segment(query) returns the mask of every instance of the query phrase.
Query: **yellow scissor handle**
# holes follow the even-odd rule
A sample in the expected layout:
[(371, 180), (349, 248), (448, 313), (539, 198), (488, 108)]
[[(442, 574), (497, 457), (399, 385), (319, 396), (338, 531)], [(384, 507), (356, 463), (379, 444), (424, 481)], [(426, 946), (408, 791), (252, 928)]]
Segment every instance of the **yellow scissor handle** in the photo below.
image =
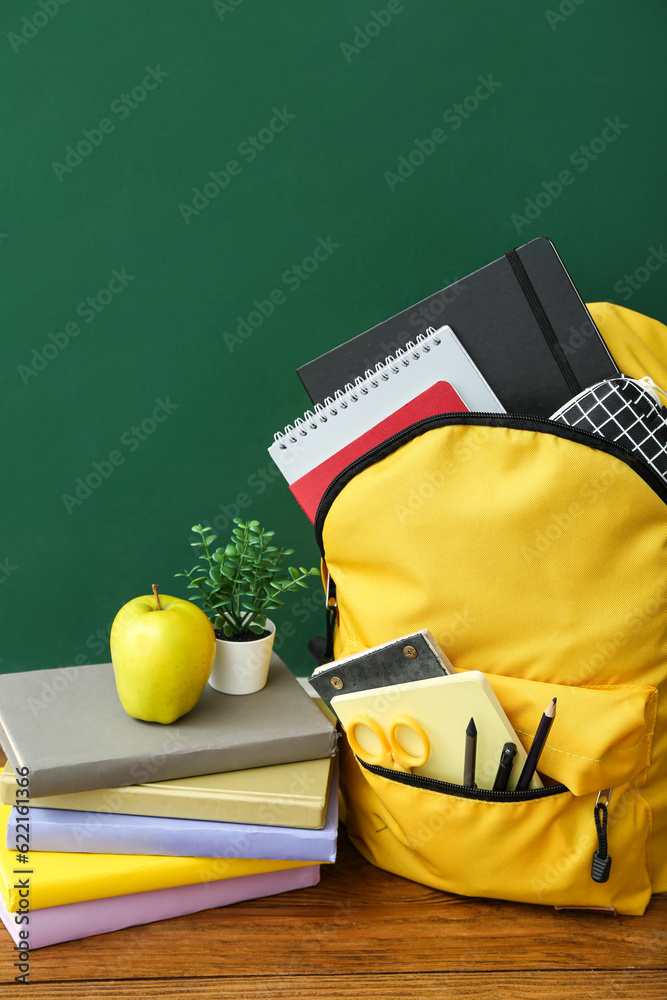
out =
[[(400, 716), (393, 720), (389, 735), (389, 740), (391, 747), (391, 751), (396, 762), (406, 768), (410, 769), (422, 766), (426, 763), (430, 755), (430, 743), (427, 735), (423, 728), (410, 716)], [(412, 730), (418, 737), (422, 744), (422, 753), (418, 756), (411, 755), (400, 745), (396, 737), (396, 731), (399, 726), (404, 726)]]
[[(389, 740), (376, 720), (362, 713), (351, 719), (347, 727), (347, 736), (350, 747), (355, 755), (372, 765), (392, 768), (395, 764), (399, 769), (409, 771), (426, 763), (430, 755), (430, 743), (427, 735), (421, 726), (410, 716), (400, 716), (394, 720), (390, 730)], [(410, 729), (418, 736), (422, 744), (422, 753), (417, 757), (406, 752), (395, 737), (396, 729), (402, 725)], [(380, 744), (380, 752), (375, 754), (361, 746), (356, 737), (357, 726), (363, 726), (371, 730)]]
[[(370, 764), (378, 766), (392, 767), (393, 761), (391, 749), (384, 732), (376, 721), (369, 716), (361, 714), (354, 717), (349, 721), (347, 728), (347, 736), (350, 747), (355, 755)], [(381, 750), (379, 754), (374, 754), (361, 746), (356, 737), (356, 730), (358, 726), (363, 726), (371, 730), (379, 742)]]

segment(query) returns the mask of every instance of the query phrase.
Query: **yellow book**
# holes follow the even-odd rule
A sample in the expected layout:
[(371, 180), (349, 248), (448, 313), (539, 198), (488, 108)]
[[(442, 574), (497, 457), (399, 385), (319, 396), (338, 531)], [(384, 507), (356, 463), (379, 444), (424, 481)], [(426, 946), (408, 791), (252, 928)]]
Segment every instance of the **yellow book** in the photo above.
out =
[[(135, 855), (34, 852), (24, 855), (2, 846), (0, 850), (0, 892), (9, 913), (26, 908), (26, 900), (31, 910), (94, 899), (219, 880), (254, 874), (307, 866), (313, 862), (239, 859), (221, 859)], [(0, 836), (2, 845), (6, 844), (6, 829), (11, 806), (0, 804)], [(27, 863), (20, 860), (27, 857)]]
[[(34, 807), (219, 821), (260, 825), (321, 829), (325, 822), (328, 793), (335, 758), (320, 759), (141, 784), (39, 797), (30, 796), (30, 805)], [(13, 805), (16, 800), (16, 780), (11, 765), (7, 764), (0, 777), (0, 802)]]

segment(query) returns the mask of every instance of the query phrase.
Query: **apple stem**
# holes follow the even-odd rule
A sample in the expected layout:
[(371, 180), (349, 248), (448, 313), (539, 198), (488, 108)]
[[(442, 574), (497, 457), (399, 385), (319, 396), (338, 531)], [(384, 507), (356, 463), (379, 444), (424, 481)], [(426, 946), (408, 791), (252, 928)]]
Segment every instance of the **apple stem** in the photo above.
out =
[(161, 606), (159, 597), (158, 592), (158, 588), (157, 584), (152, 584), (153, 592), (156, 600), (157, 606), (157, 610), (163, 610)]

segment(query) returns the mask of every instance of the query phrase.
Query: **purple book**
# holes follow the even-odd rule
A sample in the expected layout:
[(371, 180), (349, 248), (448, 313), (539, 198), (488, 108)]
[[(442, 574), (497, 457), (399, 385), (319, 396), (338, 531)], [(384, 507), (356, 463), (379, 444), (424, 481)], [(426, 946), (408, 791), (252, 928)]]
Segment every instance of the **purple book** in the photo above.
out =
[[(49, 907), (29, 912), (29, 922), (19, 926), (15, 921), (20, 914), (8, 912), (0, 896), (0, 918), (16, 944), (32, 951), (46, 946), (217, 907), (315, 885), (319, 882), (320, 874), (319, 864), (300, 868), (251, 875), (218, 881), (176, 887)], [(20, 938), (21, 931), (29, 936)]]
[[(38, 851), (115, 854), (138, 854), (219, 858), (248, 858), (321, 862), (334, 862), (336, 855), (338, 816), (337, 761), (331, 779), (325, 824), (321, 829), (308, 829), (121, 814), (88, 812), (60, 809), (30, 807), (30, 851)], [(17, 842), (16, 809), (12, 808), (7, 828), (7, 846), (11, 849)]]

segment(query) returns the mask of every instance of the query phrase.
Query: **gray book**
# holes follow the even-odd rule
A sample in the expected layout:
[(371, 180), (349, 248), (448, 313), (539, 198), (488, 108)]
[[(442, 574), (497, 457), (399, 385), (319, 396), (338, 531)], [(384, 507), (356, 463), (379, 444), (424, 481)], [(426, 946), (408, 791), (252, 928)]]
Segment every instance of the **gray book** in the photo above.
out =
[(255, 694), (242, 696), (224, 695), (207, 684), (198, 703), (190, 712), (170, 725), (139, 721), (126, 714), (117, 695), (112, 663), (0, 675), (0, 743), (14, 769), (29, 767), (29, 794), (35, 797), (194, 776), (330, 757), (336, 752), (337, 733), (277, 654), (273, 654), (266, 687)]

